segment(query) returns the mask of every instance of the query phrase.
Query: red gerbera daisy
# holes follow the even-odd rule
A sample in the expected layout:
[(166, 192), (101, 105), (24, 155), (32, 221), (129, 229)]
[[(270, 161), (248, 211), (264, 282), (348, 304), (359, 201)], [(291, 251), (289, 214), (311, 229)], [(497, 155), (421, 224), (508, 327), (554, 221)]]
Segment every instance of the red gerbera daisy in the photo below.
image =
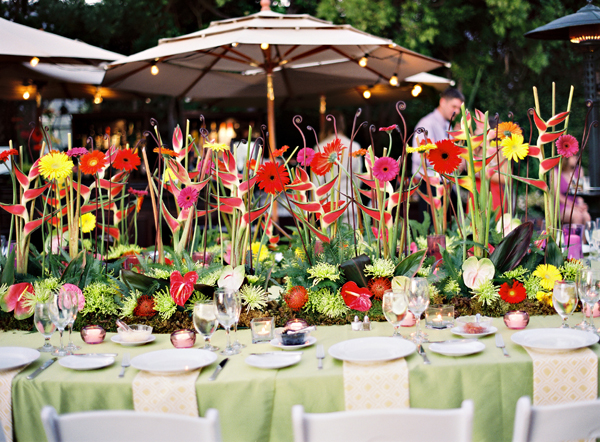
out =
[(93, 175), (97, 173), (107, 165), (107, 161), (104, 154), (97, 150), (95, 150), (80, 157), (80, 167), (83, 174)]
[(18, 155), (18, 151), (15, 149), (10, 149), (0, 153), (0, 163), (4, 163), (8, 160), (11, 155)]
[(273, 156), (274, 158), (282, 156), (289, 148), (289, 146), (285, 145), (283, 147), (277, 150), (273, 151)]
[(322, 176), (329, 172), (336, 161), (340, 162), (342, 158), (342, 151), (347, 148), (343, 146), (340, 139), (338, 138), (324, 146), (323, 152), (316, 153), (311, 162), (312, 169), (317, 175)]
[(133, 170), (137, 170), (137, 168), (141, 163), (139, 156), (134, 153), (131, 149), (123, 149), (118, 152), (113, 164), (114, 168), (128, 172), (130, 172)]
[(254, 171), (256, 166), (256, 160), (254, 159), (252, 159), (246, 162), (246, 168), (250, 171)]
[(372, 279), (368, 282), (368, 287), (371, 292), (375, 298), (381, 300), (386, 290), (391, 290), (391, 283), (389, 279), (383, 277), (379, 277)]
[(258, 170), (257, 175), (259, 188), (267, 193), (274, 195), (284, 190), (284, 186), (290, 183), (289, 175), (285, 167), (274, 162), (265, 162)]
[(521, 282), (513, 280), (512, 287), (507, 283), (502, 284), (500, 288), (499, 293), (500, 297), (505, 301), (512, 304), (516, 304), (521, 302), (526, 299), (527, 295), (526, 290)]
[(460, 150), (451, 140), (442, 140), (435, 143), (438, 148), (428, 151), (428, 159), (432, 164), (435, 171), (441, 174), (449, 174), (455, 171), (461, 163), (461, 159), (459, 156)]

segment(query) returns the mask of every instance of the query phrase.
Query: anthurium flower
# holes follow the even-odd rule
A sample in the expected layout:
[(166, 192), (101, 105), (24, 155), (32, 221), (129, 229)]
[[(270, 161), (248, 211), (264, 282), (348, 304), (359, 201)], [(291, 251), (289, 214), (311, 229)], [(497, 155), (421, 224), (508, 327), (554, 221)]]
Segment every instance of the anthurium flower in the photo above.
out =
[(32, 295), (34, 294), (34, 289), (32, 283), (20, 283), (11, 285), (0, 301), (0, 306), (3, 311), (10, 312), (14, 310), (14, 317), (19, 320), (25, 319), (31, 316), (32, 312), (26, 304), (27, 299), (26, 294), (28, 293)]
[(351, 309), (365, 312), (370, 309), (372, 304), (370, 298), (372, 295), (370, 291), (366, 288), (359, 288), (355, 282), (351, 281), (344, 284), (341, 289), (341, 294), (347, 306)]
[(245, 275), (245, 270), (243, 265), (237, 266), (235, 269), (230, 265), (223, 268), (223, 271), (217, 283), (218, 287), (230, 289), (236, 291), (240, 288), (243, 283)]
[(194, 285), (198, 279), (198, 275), (195, 271), (191, 271), (182, 276), (179, 271), (176, 271), (171, 274), (170, 281), (170, 294), (175, 303), (180, 306), (184, 306), (185, 302), (189, 299), (194, 290)]
[(491, 260), (487, 258), (478, 259), (477, 257), (470, 257), (462, 264), (463, 274), (463, 279), (466, 286), (471, 289), (476, 290), (484, 283), (492, 279), (495, 273), (495, 267)]
[[(509, 233), (521, 224), (521, 220), (517, 218), (512, 219), (509, 213), (503, 215), (501, 220), (499, 220), (496, 226), (496, 230), (498, 233), (503, 233), (504, 236), (508, 235)], [(504, 226), (504, 230), (502, 231), (502, 226)]]

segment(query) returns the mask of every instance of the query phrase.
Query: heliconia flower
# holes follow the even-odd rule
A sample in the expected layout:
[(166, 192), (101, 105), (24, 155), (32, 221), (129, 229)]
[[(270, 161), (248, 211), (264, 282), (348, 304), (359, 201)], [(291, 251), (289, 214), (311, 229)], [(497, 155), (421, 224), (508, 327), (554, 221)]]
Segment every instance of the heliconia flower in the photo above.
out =
[(343, 299), (347, 306), (351, 309), (363, 312), (370, 310), (372, 303), (370, 299), (372, 293), (366, 288), (359, 288), (355, 282), (349, 281), (342, 286), (341, 293)]
[(184, 306), (185, 302), (189, 299), (194, 290), (194, 285), (198, 279), (198, 275), (195, 271), (191, 271), (182, 276), (179, 271), (174, 271), (170, 277), (170, 294), (175, 303), (180, 306)]
[(72, 298), (68, 298), (71, 297), (76, 296), (76, 300), (78, 308), (78, 311), (80, 311), (84, 308), (85, 304), (85, 297), (81, 289), (77, 286), (73, 284), (65, 283), (59, 291), (60, 302), (68, 309)]
[(73, 148), (69, 150), (66, 152), (67, 156), (71, 157), (78, 157), (86, 154), (90, 152), (86, 148), (82, 147), (76, 147), (78, 148)]
[(556, 144), (558, 154), (565, 158), (569, 158), (577, 153), (579, 149), (579, 145), (577, 139), (571, 135), (565, 134), (560, 136), (557, 140), (555, 144)]
[(177, 198), (177, 202), (179, 206), (183, 209), (188, 209), (194, 206), (197, 200), (199, 195), (199, 191), (193, 187), (187, 187), (182, 189), (179, 194)]
[(34, 313), (26, 304), (27, 299), (25, 295), (27, 291), (30, 295), (34, 295), (34, 286), (30, 283), (19, 283), (11, 285), (9, 288), (0, 300), (0, 306), (3, 311), (10, 312), (14, 310), (14, 315), (17, 320), (21, 320), (29, 317)]
[(230, 265), (223, 267), (223, 271), (217, 283), (218, 287), (232, 290), (236, 291), (240, 288), (243, 283), (245, 276), (245, 269), (243, 265), (238, 265), (235, 269)]
[(297, 157), (297, 161), (304, 167), (306, 167), (310, 166), (315, 155), (315, 151), (311, 148), (306, 147), (298, 151)]
[(392, 180), (397, 177), (400, 169), (399, 165), (397, 161), (389, 157), (381, 157), (376, 160), (374, 164), (373, 171), (374, 176), (381, 181), (388, 182)]
[(494, 265), (490, 259), (486, 258), (479, 259), (473, 256), (467, 259), (462, 265), (463, 273), (463, 279), (466, 286), (471, 289), (476, 290), (484, 283), (492, 279), (495, 273), (495, 269)]

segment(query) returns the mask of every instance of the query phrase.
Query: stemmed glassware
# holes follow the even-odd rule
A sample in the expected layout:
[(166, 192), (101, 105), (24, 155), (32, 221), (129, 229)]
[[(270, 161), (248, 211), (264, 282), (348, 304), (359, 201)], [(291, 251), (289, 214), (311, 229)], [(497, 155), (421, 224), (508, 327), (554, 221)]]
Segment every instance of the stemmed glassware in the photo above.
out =
[(554, 308), (563, 320), (563, 322), (560, 328), (570, 328), (566, 322), (575, 309), (578, 303), (576, 283), (572, 281), (557, 281), (554, 286), (552, 299)]
[(214, 304), (215, 302), (217, 320), (226, 330), (227, 341), (226, 348), (219, 353), (228, 356), (240, 353), (240, 350), (233, 348), (230, 341), (230, 328), (236, 322), (239, 301), (235, 290), (220, 288), (215, 291)]
[(214, 302), (203, 303), (199, 302), (194, 304), (193, 315), (193, 321), (195, 329), (204, 337), (205, 343), (204, 347), (202, 349), (211, 351), (215, 351), (219, 349), (218, 347), (212, 345), (210, 341), (211, 338), (218, 326), (216, 306), (215, 306)]
[[(584, 312), (584, 321), (581, 325), (585, 324), (585, 328), (581, 327), (583, 329), (588, 331), (597, 332), (593, 320), (593, 312), (594, 306), (600, 299), (600, 270), (583, 269), (578, 272), (576, 284), (577, 286), (577, 293), (582, 303), (582, 308)], [(585, 312), (585, 307), (586, 303), (590, 312), (590, 323), (586, 323)]]
[(384, 292), (383, 299), (382, 308), (384, 315), (394, 328), (394, 332), (392, 336), (400, 336), (398, 331), (401, 323), (405, 317), (408, 311), (408, 298), (406, 292), (403, 290), (387, 290)]
[(66, 349), (63, 344), (63, 332), (66, 327), (73, 318), (74, 312), (77, 308), (77, 301), (73, 301), (73, 297), (70, 293), (58, 293), (53, 295), (50, 301), (50, 316), (53, 323), (59, 331), (60, 337), (60, 347), (53, 352), (52, 355), (57, 356), (65, 356), (72, 353)]
[(50, 343), (50, 339), (56, 328), (52, 320), (50, 312), (51, 302), (44, 303), (37, 303), (34, 310), (34, 323), (37, 330), (43, 335), (45, 342), (43, 346), (37, 349), (41, 352), (53, 352), (56, 348)]
[(410, 279), (408, 291), (408, 308), (414, 315), (416, 319), (416, 331), (411, 335), (412, 339), (415, 343), (421, 343), (428, 336), (420, 330), (420, 319), (422, 314), (428, 306), (430, 301), (429, 294), (429, 283), (425, 278), (415, 277)]
[(237, 313), (236, 319), (234, 325), (234, 341), (232, 345), (233, 348), (237, 350), (241, 351), (241, 349), (246, 347), (246, 345), (241, 343), (238, 339), (237, 336), (237, 331), (238, 323), (240, 318), (242, 307), (242, 303), (241, 294), (238, 290), (238, 292), (236, 292), (238, 300), (237, 305), (237, 309), (236, 313)]
[(80, 310), (79, 305), (79, 295), (81, 291), (78, 287), (72, 284), (66, 284), (61, 288), (59, 293), (68, 295), (72, 299), (75, 304), (72, 320), (68, 324), (69, 331), (68, 336), (68, 343), (66, 349), (71, 352), (76, 351), (81, 349), (81, 347), (74, 344), (72, 340), (72, 331), (75, 320), (76, 320), (78, 311)]

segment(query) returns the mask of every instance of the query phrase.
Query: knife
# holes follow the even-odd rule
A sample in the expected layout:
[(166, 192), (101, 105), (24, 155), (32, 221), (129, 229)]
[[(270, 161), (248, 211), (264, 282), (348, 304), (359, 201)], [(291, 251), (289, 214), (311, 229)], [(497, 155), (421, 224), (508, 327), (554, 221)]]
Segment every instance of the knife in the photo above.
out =
[(117, 357), (118, 355), (118, 353), (82, 353), (80, 354), (74, 353), (73, 356), (90, 357)]
[(216, 379), (218, 375), (222, 370), (228, 361), (228, 358), (226, 358), (222, 360), (216, 368), (212, 375), (210, 376), (208, 380), (211, 381), (217, 380)]
[(505, 357), (510, 357), (505, 347), (505, 346), (502, 335), (501, 335), (498, 333), (496, 333), (495, 337), (496, 343), (496, 347), (501, 348)]
[(37, 369), (31, 374), (27, 376), (27, 379), (30, 380), (34, 379), (37, 376), (44, 370), (54, 363), (57, 359), (58, 358), (52, 358), (45, 362), (42, 366)]

